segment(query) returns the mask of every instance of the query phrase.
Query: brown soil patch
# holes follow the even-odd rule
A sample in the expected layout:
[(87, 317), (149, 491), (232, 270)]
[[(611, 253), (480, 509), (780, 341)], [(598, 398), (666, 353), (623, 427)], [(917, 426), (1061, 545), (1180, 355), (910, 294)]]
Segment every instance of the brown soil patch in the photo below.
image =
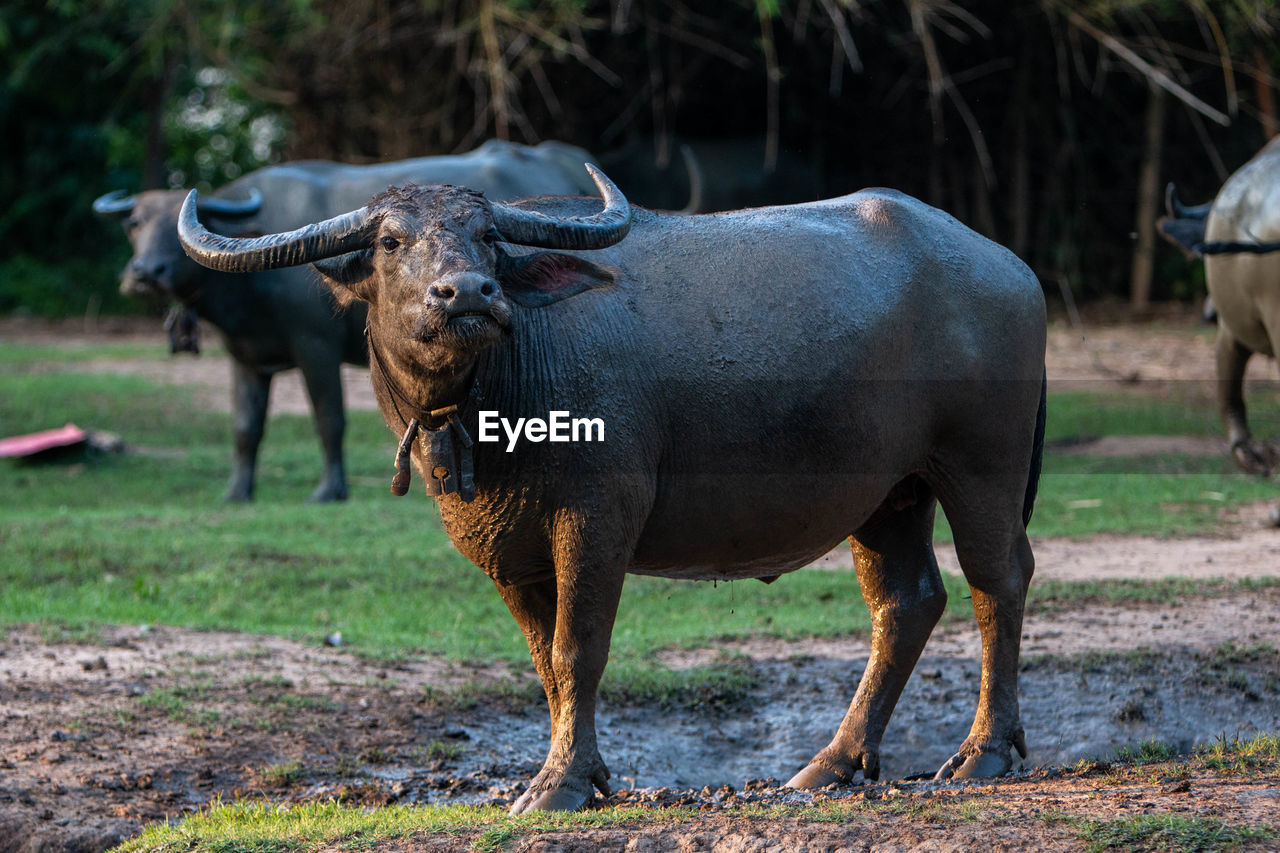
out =
[[(11, 631), (1, 650), (0, 830), (64, 850), (101, 850), (147, 823), (180, 816), (219, 797), (253, 796), (294, 802), (341, 795), (365, 803), (511, 802), (546, 749), (546, 715), (526, 666), (515, 672), (425, 660), (394, 664), (364, 661), (345, 651), (306, 646), (274, 638), (157, 627), (109, 629), (94, 643), (53, 643), (33, 628)], [(728, 824), (713, 813), (729, 803), (714, 793), (727, 784), (739, 791), (756, 777), (786, 777), (827, 741), (837, 725), (868, 656), (865, 638), (802, 642), (763, 640), (733, 644), (730, 650), (745, 656), (758, 684), (745, 695), (699, 706), (670, 708), (604, 703), (599, 715), (601, 743), (621, 792), (612, 802), (679, 801), (706, 806), (711, 814), (676, 833), (683, 840), (714, 834), (813, 843), (836, 838), (857, 845), (870, 838), (970, 840), (986, 826), (1010, 844), (1071, 844), (1072, 833), (1037, 816), (1056, 801), (1091, 814), (1161, 812), (1166, 806), (1149, 784), (1122, 796), (1109, 790), (1100, 811), (1087, 793), (1101, 783), (1034, 775), (998, 785), (981, 798), (995, 816), (949, 835), (932, 819), (900, 815), (850, 827), (790, 820)], [(1065, 765), (1149, 738), (1185, 749), (1222, 737), (1280, 731), (1280, 589), (1226, 590), (1179, 607), (1058, 605), (1034, 609), (1027, 619), (1021, 692), (1032, 767)], [(980, 671), (976, 629), (966, 622), (938, 630), (905, 692), (883, 744), (884, 778), (899, 780), (935, 770), (963, 738), (972, 719)], [(1275, 792), (1246, 781), (1196, 783), (1195, 812), (1253, 825), (1275, 821)], [(837, 792), (842, 796), (950, 798), (972, 788), (891, 785)], [(716, 660), (722, 648), (667, 656), (667, 664), (685, 666)], [(612, 844), (648, 829), (589, 834), (578, 842)], [(460, 688), (472, 699), (441, 700), (443, 693)], [(655, 844), (670, 843), (670, 831), (655, 831)], [(540, 843), (566, 845), (570, 839), (552, 836)]]

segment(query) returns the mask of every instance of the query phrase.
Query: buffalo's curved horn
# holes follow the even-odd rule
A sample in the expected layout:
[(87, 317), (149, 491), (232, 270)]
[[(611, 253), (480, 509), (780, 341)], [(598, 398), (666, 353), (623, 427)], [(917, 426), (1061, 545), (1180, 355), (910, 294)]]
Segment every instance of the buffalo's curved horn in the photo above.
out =
[(212, 197), (199, 200), (197, 209), (199, 213), (222, 218), (242, 218), (254, 215), (261, 209), (263, 198), (261, 192), (256, 188), (249, 188), (249, 198), (244, 200), (235, 200)]
[(206, 267), (225, 272), (246, 272), (296, 266), (366, 248), (370, 245), (376, 220), (366, 207), (288, 232), (252, 238), (235, 238), (211, 233), (198, 221), (197, 210), (199, 203), (197, 191), (192, 190), (185, 199), (179, 214), (178, 231), (181, 244), (191, 258)]
[(106, 216), (122, 216), (131, 213), (137, 200), (132, 196), (128, 196), (123, 190), (115, 190), (98, 197), (91, 206), (95, 214)]
[(631, 223), (631, 208), (624, 195), (603, 172), (590, 164), (585, 164), (605, 203), (603, 210), (593, 215), (562, 218), (555, 218), (539, 212), (493, 203), (494, 225), (504, 241), (514, 244), (553, 249), (602, 249), (621, 241), (629, 231)]

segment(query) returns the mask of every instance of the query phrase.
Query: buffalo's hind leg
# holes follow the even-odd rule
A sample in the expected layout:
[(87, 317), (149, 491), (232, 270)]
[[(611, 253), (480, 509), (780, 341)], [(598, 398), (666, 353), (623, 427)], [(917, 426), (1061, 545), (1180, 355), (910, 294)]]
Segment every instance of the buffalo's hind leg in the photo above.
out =
[(1024, 524), (1022, 503), (1025, 485), (993, 479), (967, 480), (962, 486), (951, 485), (940, 493), (953, 531), (959, 563), (971, 590), (973, 608), (980, 632), (982, 646), (981, 683), (977, 710), (969, 736), (953, 756), (937, 772), (936, 779), (1002, 776), (1012, 768), (1011, 747), (1025, 758), (1026, 749), (1018, 702), (1018, 665), (1026, 593), (1035, 566)]
[(1220, 321), (1215, 346), (1218, 406), (1220, 415), (1227, 430), (1232, 457), (1238, 467), (1248, 473), (1266, 477), (1272, 476), (1280, 465), (1280, 455), (1271, 443), (1259, 442), (1254, 439), (1248, 425), (1243, 389), (1245, 372), (1252, 352), (1237, 341)]
[(832, 783), (850, 783), (859, 769), (869, 781), (879, 778), (879, 745), (891, 714), (927, 640), (945, 607), (946, 593), (939, 574), (931, 543), (936, 501), (926, 485), (914, 477), (900, 484), (875, 514), (850, 538), (859, 583), (872, 618), (872, 648), (868, 663), (851, 704), (833, 740), (787, 783), (792, 788), (817, 789)]

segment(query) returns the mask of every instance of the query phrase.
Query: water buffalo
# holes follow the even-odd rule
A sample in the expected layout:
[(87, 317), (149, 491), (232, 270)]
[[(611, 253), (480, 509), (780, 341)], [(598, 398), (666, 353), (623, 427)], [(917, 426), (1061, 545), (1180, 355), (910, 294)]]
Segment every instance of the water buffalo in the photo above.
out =
[(1255, 353), (1273, 357), (1280, 353), (1280, 137), (1269, 143), (1226, 181), (1211, 204), (1185, 208), (1178, 202), (1171, 186), (1168, 195), (1168, 216), (1159, 223), (1160, 231), (1191, 254), (1205, 259), (1208, 293), (1217, 316), (1216, 366), (1219, 411), (1226, 428), (1234, 461), (1247, 472), (1269, 477), (1280, 465), (1280, 455), (1272, 444), (1254, 441), (1247, 421), (1242, 384), (1248, 360)]
[[(168, 319), (172, 350), (195, 350), (195, 315), (218, 327), (232, 360), (232, 401), (235, 451), (233, 469), (225, 498), (236, 502), (252, 499), (257, 452), (264, 430), (271, 379), (278, 371), (300, 367), (313, 410), (324, 457), (323, 475), (310, 501), (343, 500), (348, 495), (341, 448), (345, 423), (340, 372), (342, 363), (367, 364), (364, 306), (342, 312), (311, 270), (295, 269), (228, 275), (210, 271), (190, 261), (177, 241), (177, 215), (186, 191), (148, 191), (129, 198), (117, 190), (95, 201), (98, 213), (121, 218), (135, 251), (120, 277), (122, 293), (182, 304)], [(593, 189), (580, 168), (586, 151), (553, 141), (533, 147), (492, 140), (470, 153), (359, 166), (322, 161), (301, 161), (260, 169), (218, 190), (216, 197), (201, 201), (201, 211), (221, 229), (237, 233), (285, 230), (356, 207), (392, 184), (411, 182), (452, 183), (479, 187), (500, 200), (543, 194), (576, 194)]]
[[(1016, 690), (1022, 614), (1034, 559), (1025, 531), (1036, 491), (1044, 429), (1045, 304), (1036, 279), (1014, 255), (916, 199), (884, 189), (795, 206), (686, 217), (635, 210), (603, 173), (592, 171), (605, 203), (592, 199), (538, 199), (505, 205), (458, 187), (405, 187), (381, 195), (354, 212), (283, 234), (240, 240), (211, 234), (199, 224), (194, 192), (182, 209), (182, 243), (198, 262), (234, 272), (313, 262), (342, 298), (369, 304), (372, 382), (386, 420), (435, 494), (445, 528), (458, 549), (489, 575), (523, 631), (550, 705), (551, 737), (548, 759), (511, 810), (577, 808), (608, 786), (593, 724), (596, 699), (625, 573), (703, 580), (773, 579), (810, 563), (847, 537), (873, 624), (871, 657), (836, 737), (788, 783), (804, 790), (879, 774), (878, 746), (890, 714), (946, 601), (931, 543), (936, 505), (947, 512), (981, 632), (984, 653), (978, 709), (968, 738), (938, 772), (939, 778), (997, 775), (1011, 768), (1011, 747), (1026, 755)], [(522, 445), (480, 442), (479, 421), (495, 412), (513, 422), (565, 411), (603, 421), (604, 442), (539, 441), (530, 428)]]

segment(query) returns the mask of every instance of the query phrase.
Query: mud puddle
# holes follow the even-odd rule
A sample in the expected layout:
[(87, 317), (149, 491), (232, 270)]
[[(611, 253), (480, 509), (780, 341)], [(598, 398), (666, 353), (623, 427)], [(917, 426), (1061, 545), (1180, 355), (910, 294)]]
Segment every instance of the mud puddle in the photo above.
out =
[[(440, 661), (369, 662), (343, 651), (310, 647), (270, 637), (133, 627), (108, 630), (94, 643), (51, 643), (33, 628), (11, 631), (0, 654), (0, 836), (47, 837), (62, 850), (102, 850), (153, 821), (179, 817), (219, 797), (258, 796), (291, 802), (340, 796), (359, 802), (508, 803), (537, 769), (547, 747), (548, 716), (527, 668), (472, 668)], [(1166, 612), (1152, 608), (1089, 608), (1029, 614), (1021, 683), (1022, 712), (1031, 753), (1026, 766), (1064, 765), (1153, 738), (1183, 749), (1222, 737), (1280, 730), (1280, 589), (1264, 586)], [(598, 717), (601, 745), (616, 787), (627, 790), (743, 790), (752, 779), (785, 779), (827, 742), (840, 721), (867, 659), (864, 638), (801, 642), (757, 640), (726, 649), (751, 677), (752, 687), (702, 702), (663, 706), (604, 701)], [(883, 779), (903, 779), (935, 771), (965, 737), (972, 720), (979, 682), (976, 627), (960, 622), (936, 633), (908, 685), (882, 745)], [(724, 659), (725, 648), (667, 654), (663, 662), (678, 668)]]

